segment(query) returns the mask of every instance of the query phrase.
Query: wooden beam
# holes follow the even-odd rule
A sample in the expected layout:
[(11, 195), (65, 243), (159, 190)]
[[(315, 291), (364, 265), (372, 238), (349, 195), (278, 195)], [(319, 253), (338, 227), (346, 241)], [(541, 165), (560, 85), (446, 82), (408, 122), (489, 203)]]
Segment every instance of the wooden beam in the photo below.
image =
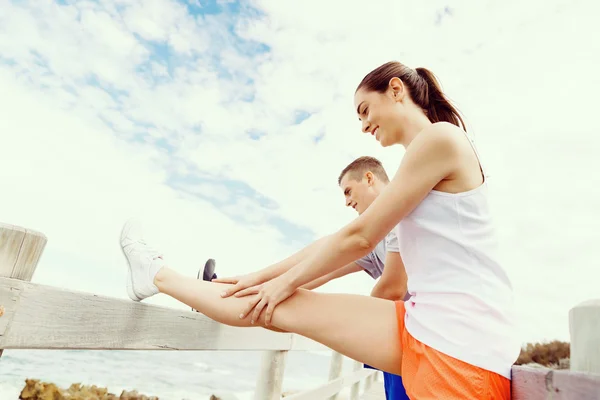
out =
[[(37, 266), (47, 242), (46, 236), (41, 233), (23, 228), (18, 226), (11, 225), (0, 222), (0, 277), (12, 278), (26, 281), (30, 281)], [(0, 319), (0, 336), (8, 329), (8, 324), (11, 320), (12, 313), (7, 314), (6, 318)], [(15, 293), (7, 293), (4, 300), (0, 294), (0, 307), (4, 302), (11, 303), (16, 301)], [(0, 357), (4, 351), (0, 344)]]
[[(333, 350), (332, 353), (329, 374), (329, 382), (338, 378), (342, 375), (343, 363), (344, 358), (342, 354)], [(336, 393), (328, 399), (330, 400), (338, 400), (338, 393)]]
[[(351, 391), (350, 400), (359, 400), (360, 390), (360, 380), (355, 382), (352, 386)], [(364, 368), (364, 364), (360, 362), (355, 360), (353, 363), (353, 370), (355, 371), (359, 371)]]
[(373, 387), (369, 390), (364, 392), (362, 396), (361, 395), (361, 400), (386, 400), (386, 399), (385, 391), (383, 383), (379, 383)]
[(589, 374), (574, 372), (567, 370), (554, 370), (546, 368), (535, 368), (520, 366), (514, 366), (512, 369), (512, 400), (596, 400), (600, 398), (600, 375)]
[(572, 308), (569, 313), (570, 345), (570, 370), (578, 372), (584, 372), (600, 374), (600, 299), (595, 299), (584, 302)]
[(287, 351), (266, 351), (263, 355), (261, 366), (257, 381), (257, 385), (254, 397), (255, 400), (281, 400), (282, 386), (284, 377), (285, 365)]
[(5, 277), (23, 280), (30, 281), (41, 257), (47, 241), (46, 236), (39, 232), (8, 224), (0, 223), (0, 277)]
[(371, 369), (365, 369), (363, 368), (348, 375), (336, 379), (314, 389), (305, 391), (304, 392), (285, 397), (286, 400), (307, 400), (326, 399), (339, 392), (343, 389), (358, 382), (372, 374), (376, 373), (376, 371)]
[(328, 348), (304, 337), (301, 341), (297, 335), (273, 332), (262, 328), (241, 328), (222, 325), (199, 313), (101, 296), (82, 292), (70, 291), (8, 278), (0, 278), (0, 303), (5, 309), (4, 316), (0, 317), (0, 348), (13, 349), (103, 349), (136, 350), (323, 350)]

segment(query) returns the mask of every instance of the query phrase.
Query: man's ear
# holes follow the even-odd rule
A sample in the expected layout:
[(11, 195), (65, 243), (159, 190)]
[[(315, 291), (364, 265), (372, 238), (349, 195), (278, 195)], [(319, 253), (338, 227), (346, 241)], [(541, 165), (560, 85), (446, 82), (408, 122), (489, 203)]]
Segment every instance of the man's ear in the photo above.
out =
[(373, 184), (374, 184), (375, 180), (374, 174), (370, 171), (367, 171), (365, 175), (365, 177), (369, 186)]

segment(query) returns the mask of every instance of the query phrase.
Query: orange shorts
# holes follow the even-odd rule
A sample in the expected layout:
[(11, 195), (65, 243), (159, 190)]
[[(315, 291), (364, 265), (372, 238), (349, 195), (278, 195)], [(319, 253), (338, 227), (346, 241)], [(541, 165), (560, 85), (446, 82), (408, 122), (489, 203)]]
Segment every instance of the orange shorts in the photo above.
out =
[(510, 380), (498, 374), (469, 364), (444, 354), (420, 342), (410, 335), (405, 328), (405, 307), (403, 301), (396, 301), (396, 311), (403, 353), (402, 358), (402, 379), (406, 392), (410, 399), (419, 400), (441, 399), (448, 400), (467, 400), (471, 399), (500, 400), (511, 400), (511, 387)]

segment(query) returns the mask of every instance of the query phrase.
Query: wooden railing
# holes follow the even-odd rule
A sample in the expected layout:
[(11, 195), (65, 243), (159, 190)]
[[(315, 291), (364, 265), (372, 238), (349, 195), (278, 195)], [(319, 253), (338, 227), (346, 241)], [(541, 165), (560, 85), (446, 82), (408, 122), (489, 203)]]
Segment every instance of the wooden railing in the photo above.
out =
[[(260, 350), (264, 351), (255, 391), (255, 400), (279, 400), (281, 396), (287, 351), (310, 351), (330, 350), (326, 347), (299, 335), (275, 332), (260, 328), (253, 329), (232, 327), (220, 324), (199, 313), (111, 298), (94, 294), (62, 289), (30, 282), (47, 240), (43, 234), (15, 226), (0, 223), (0, 317), (0, 349), (76, 349), (99, 350)], [(292, 400), (332, 398), (345, 388), (351, 388), (351, 400), (358, 400), (360, 382), (365, 381), (365, 389), (377, 377), (377, 371), (362, 368), (362, 364), (355, 362), (355, 370), (342, 377), (342, 355), (333, 351), (329, 381), (321, 386), (285, 397)]]
[[(182, 350), (265, 350), (257, 382), (255, 400), (280, 400), (287, 351), (326, 350), (324, 346), (299, 335), (274, 332), (259, 328), (252, 329), (231, 327), (220, 324), (199, 313), (134, 302), (36, 284), (30, 282), (47, 240), (43, 234), (15, 226), (0, 223), (0, 314), (0, 349), (47, 349)], [(571, 342), (570, 370), (552, 370), (547, 368), (513, 367), (512, 394), (515, 400), (600, 400), (600, 300), (593, 300), (574, 306), (569, 315)], [(355, 362), (353, 372), (341, 376), (343, 357), (333, 351), (328, 382), (321, 386), (285, 397), (290, 400), (304, 400), (335, 399), (338, 393), (346, 388), (351, 388), (351, 400), (359, 399), (361, 381), (366, 391), (377, 377), (377, 371), (363, 368), (361, 363)]]
[(546, 368), (535, 368), (524, 366), (512, 366), (512, 393), (513, 399), (524, 400), (600, 400), (600, 300), (591, 300), (577, 305), (571, 309), (569, 314), (570, 342), (570, 370), (557, 370)]

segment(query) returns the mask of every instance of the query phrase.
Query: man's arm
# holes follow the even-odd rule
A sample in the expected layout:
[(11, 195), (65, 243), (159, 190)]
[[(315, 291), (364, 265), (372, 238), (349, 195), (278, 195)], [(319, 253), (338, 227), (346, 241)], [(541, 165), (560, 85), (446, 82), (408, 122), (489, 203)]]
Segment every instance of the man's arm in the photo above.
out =
[(326, 275), (316, 279), (302, 286), (301, 288), (311, 290), (317, 288), (334, 279), (336, 279), (352, 273), (358, 272), (363, 270), (359, 265), (354, 262), (345, 266)]
[(382, 275), (372, 291), (370, 296), (391, 300), (403, 300), (407, 290), (407, 276), (403, 262), (399, 252), (387, 252), (386, 256), (385, 265)]

